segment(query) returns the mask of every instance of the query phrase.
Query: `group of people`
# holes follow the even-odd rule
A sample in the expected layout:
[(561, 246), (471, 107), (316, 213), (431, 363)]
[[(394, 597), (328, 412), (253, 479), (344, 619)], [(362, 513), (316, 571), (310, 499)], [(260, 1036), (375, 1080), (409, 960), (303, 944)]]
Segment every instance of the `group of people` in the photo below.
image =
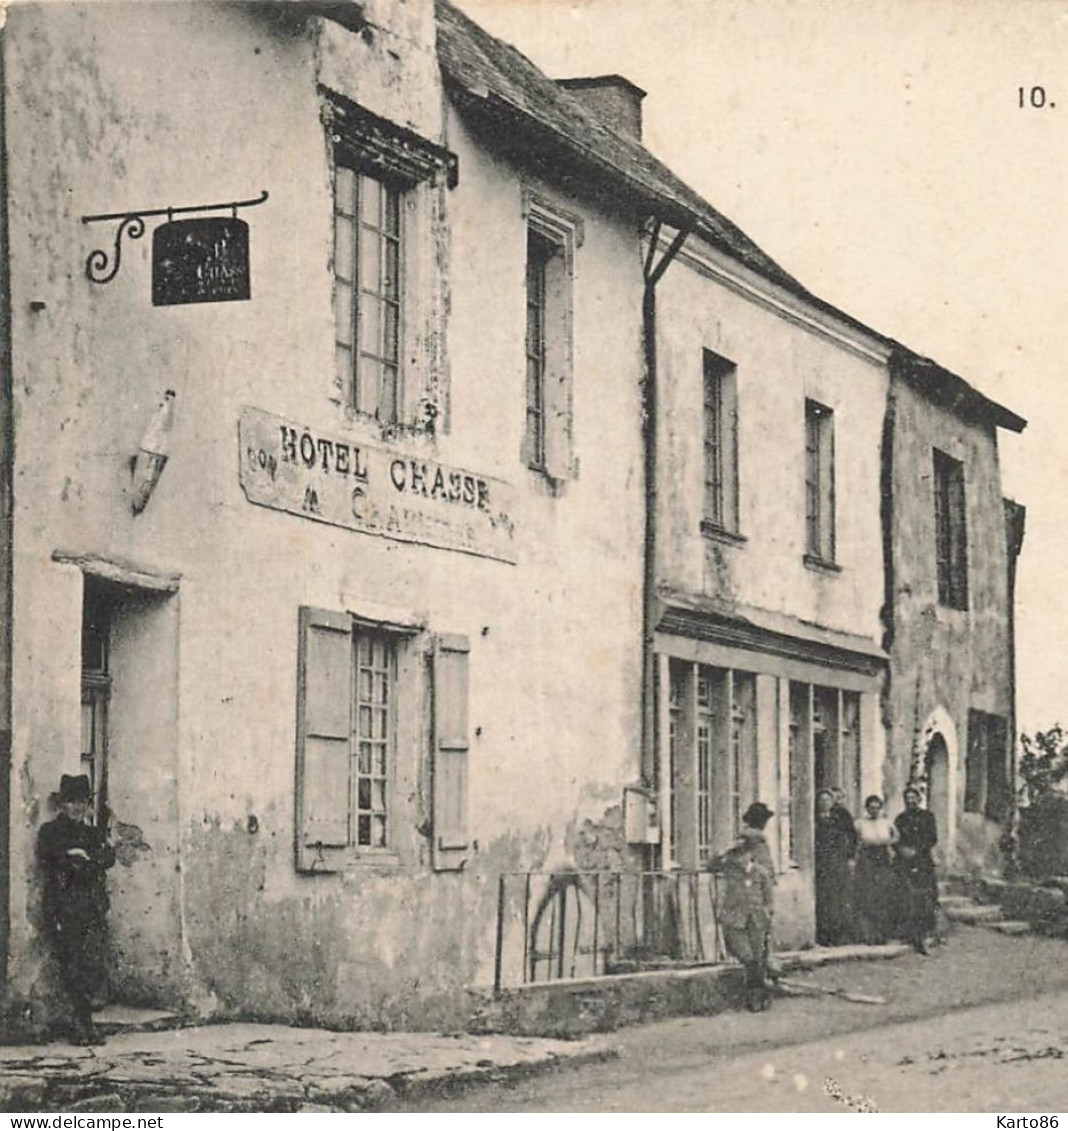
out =
[[(865, 800), (866, 815), (855, 820), (846, 807), (843, 790), (821, 789), (816, 798), (815, 841), (816, 934), (819, 945), (838, 945), (849, 942), (882, 943), (896, 937), (909, 942), (919, 953), (927, 953), (927, 940), (935, 931), (937, 888), (932, 851), (938, 841), (934, 815), (921, 807), (921, 791), (911, 784), (904, 792), (904, 810), (892, 821), (884, 815), (883, 798), (873, 794)], [(756, 1012), (770, 1005), (769, 953), (774, 901), (775, 870), (764, 830), (773, 813), (763, 802), (755, 802), (744, 812), (738, 843), (709, 861), (709, 870), (721, 879), (714, 888), (717, 916), (726, 948), (744, 966), (748, 1007)]]
[(844, 792), (834, 789), (820, 789), (816, 799), (815, 836), (816, 936), (819, 945), (839, 945), (850, 942), (883, 943), (895, 938), (908, 942), (920, 953), (927, 953), (927, 941), (935, 932), (937, 885), (932, 851), (938, 841), (934, 815), (921, 807), (921, 791), (911, 784), (904, 792), (904, 808), (892, 822), (886, 814), (883, 799), (874, 793), (865, 799), (865, 815), (855, 820), (844, 805)]

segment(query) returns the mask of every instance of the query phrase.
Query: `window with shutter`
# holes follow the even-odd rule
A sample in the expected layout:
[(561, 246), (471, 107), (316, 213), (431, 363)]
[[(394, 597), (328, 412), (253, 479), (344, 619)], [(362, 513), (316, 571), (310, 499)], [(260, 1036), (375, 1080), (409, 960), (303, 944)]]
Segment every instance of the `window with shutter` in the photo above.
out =
[(351, 708), (352, 637), (351, 619), (347, 615), (309, 608), (300, 609), (298, 685), (296, 854), (298, 870), (310, 872), (328, 872), (338, 870), (350, 840)]
[(469, 846), (467, 798), (469, 739), (468, 726), (468, 672), (469, 644), (466, 636), (442, 635), (435, 642), (433, 699), (434, 737), (432, 791), (433, 829), (433, 863), (436, 870), (459, 870), (465, 863)]

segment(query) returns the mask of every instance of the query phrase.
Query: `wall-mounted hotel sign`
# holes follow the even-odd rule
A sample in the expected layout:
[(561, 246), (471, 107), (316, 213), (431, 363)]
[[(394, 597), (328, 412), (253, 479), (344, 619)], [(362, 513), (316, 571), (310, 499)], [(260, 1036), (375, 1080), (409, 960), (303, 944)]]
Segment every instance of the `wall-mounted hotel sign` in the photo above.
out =
[[(165, 216), (168, 220), (153, 232), (152, 301), (156, 306), (246, 300), (250, 299), (249, 225), (236, 217), (239, 210), (254, 207), (268, 201), (268, 192), (264, 189), (259, 197), (243, 201), (87, 215), (82, 217), (82, 223), (117, 223), (111, 254), (100, 248), (91, 251), (86, 260), (86, 274), (91, 283), (106, 284), (116, 277), (121, 265), (123, 236), (133, 240), (142, 239), (146, 228), (145, 219)], [(228, 210), (230, 215), (176, 220), (174, 216)]]
[(241, 411), (238, 427), (241, 487), (251, 503), (368, 534), (448, 549), (511, 563), (515, 561), (511, 484), (428, 458), (325, 433), (248, 406)]

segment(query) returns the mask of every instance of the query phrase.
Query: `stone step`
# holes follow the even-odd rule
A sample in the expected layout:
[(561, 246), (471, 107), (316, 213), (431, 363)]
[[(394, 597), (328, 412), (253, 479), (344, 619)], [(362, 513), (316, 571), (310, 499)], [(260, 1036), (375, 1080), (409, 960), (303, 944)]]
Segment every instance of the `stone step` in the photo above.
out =
[(939, 898), (939, 904), (944, 909), (948, 909), (952, 907), (968, 907), (977, 906), (976, 901), (970, 896), (958, 894), (942, 894)]
[(950, 920), (967, 924), (974, 924), (995, 922), (1003, 919), (1003, 913), (1000, 908), (994, 905), (983, 905), (972, 902), (967, 905), (943, 906), (946, 915)]
[(93, 1012), (93, 1024), (107, 1036), (122, 1032), (143, 1032), (164, 1030), (179, 1027), (185, 1022), (179, 1014), (167, 1010), (144, 1008), (118, 1004), (109, 1004)]
[(984, 923), (983, 925), (1005, 935), (1014, 936), (1019, 936), (1032, 933), (1032, 927), (1029, 922), (1021, 920), (1013, 920), (1001, 919)]

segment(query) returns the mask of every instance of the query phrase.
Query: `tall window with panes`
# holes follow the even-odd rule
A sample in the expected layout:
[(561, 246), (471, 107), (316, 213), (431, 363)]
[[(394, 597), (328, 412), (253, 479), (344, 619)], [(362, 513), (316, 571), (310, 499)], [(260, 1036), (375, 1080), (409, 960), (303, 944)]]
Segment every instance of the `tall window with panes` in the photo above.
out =
[(704, 525), (707, 530), (739, 533), (737, 373), (735, 365), (706, 349), (703, 354), (704, 489)]
[(402, 313), (402, 227), (401, 190), (391, 183), (348, 166), (336, 166), (334, 211), (335, 241), (336, 364), (338, 382), (351, 409), (390, 425), (400, 420), (402, 392), (401, 353)]
[(966, 501), (963, 464), (940, 451), (934, 450), (933, 457), (935, 528), (937, 581), (939, 603), (950, 608), (964, 610), (968, 609), (968, 571)]
[(544, 470), (546, 457), (546, 388), (547, 276), (549, 263), (554, 253), (553, 245), (534, 231), (528, 231), (527, 243), (526, 314), (526, 433), (525, 440), (528, 466)]
[(806, 559), (817, 563), (834, 564), (836, 551), (835, 500), (834, 415), (833, 410), (812, 400), (805, 401), (805, 493), (806, 515)]

